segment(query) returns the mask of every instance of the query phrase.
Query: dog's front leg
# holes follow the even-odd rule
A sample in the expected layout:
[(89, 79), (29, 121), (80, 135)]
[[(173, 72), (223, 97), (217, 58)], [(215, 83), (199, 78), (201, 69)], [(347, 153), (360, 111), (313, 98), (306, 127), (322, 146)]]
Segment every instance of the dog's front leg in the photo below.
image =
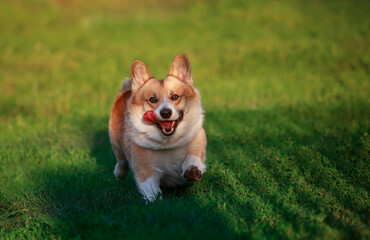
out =
[(140, 181), (138, 177), (137, 176), (137, 181), (138, 187), (145, 200), (148, 201), (153, 202), (157, 200), (157, 199), (161, 200), (162, 198), (161, 194), (161, 190), (159, 186), (160, 184), (160, 178), (159, 174), (156, 173), (152, 175), (152, 176), (141, 182)]
[(144, 197), (145, 200), (152, 202), (158, 199), (161, 199), (160, 178), (160, 174), (153, 168), (152, 161), (152, 154), (150, 154), (148, 149), (143, 148), (136, 145), (134, 145), (132, 149), (133, 161), (132, 167), (139, 190)]
[(205, 157), (206, 149), (205, 151), (206, 145), (206, 137), (204, 129), (201, 129), (190, 144), (187, 153), (184, 163), (182, 165), (182, 176), (188, 181), (196, 181), (200, 180), (202, 176), (205, 172), (206, 170)]

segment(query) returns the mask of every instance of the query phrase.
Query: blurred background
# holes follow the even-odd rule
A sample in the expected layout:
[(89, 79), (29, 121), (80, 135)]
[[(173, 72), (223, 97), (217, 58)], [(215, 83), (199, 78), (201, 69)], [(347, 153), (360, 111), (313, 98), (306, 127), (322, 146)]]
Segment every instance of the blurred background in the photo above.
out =
[[(235, 0), (194, 1), (176, 0), (109, 0), (1, 0), (0, 5), (0, 236), (12, 238), (80, 238), (147, 237), (189, 238), (188, 233), (211, 239), (247, 237), (273, 239), (321, 238), (328, 239), (352, 238), (369, 239), (369, 160), (370, 98), (369, 94), (370, 34), (370, 1), (286, 0), (282, 1), (264, 0), (255, 1)], [(136, 59), (142, 60), (156, 78), (165, 78), (175, 55), (183, 52), (190, 58), (195, 87), (200, 91), (206, 116), (208, 170), (202, 181), (189, 188), (165, 193), (163, 202), (144, 208), (131, 175), (122, 182), (115, 182), (112, 172), (115, 162), (110, 146), (107, 131), (110, 109), (124, 78), (129, 77), (131, 63)]]
[[(37, 0), (33, 1), (2, 1), (1, 6), (1, 102), (7, 102), (8, 107), (2, 107), (2, 115), (33, 114), (45, 116), (56, 114), (66, 115), (90, 110), (107, 113), (116, 91), (120, 88), (121, 80), (128, 76), (131, 63), (136, 59), (144, 61), (157, 78), (165, 78), (173, 58), (179, 53), (186, 53), (191, 60), (195, 84), (202, 92), (205, 107), (244, 107), (249, 108), (283, 106), (300, 103), (316, 104), (321, 102), (334, 101), (339, 104), (345, 97), (353, 101), (366, 98), (368, 93), (369, 35), (369, 19), (367, 15), (369, 4), (365, 1), (199, 1), (119, 1), (88, 1), (66, 0), (50, 1)], [(22, 110), (15, 114), (14, 107)]]

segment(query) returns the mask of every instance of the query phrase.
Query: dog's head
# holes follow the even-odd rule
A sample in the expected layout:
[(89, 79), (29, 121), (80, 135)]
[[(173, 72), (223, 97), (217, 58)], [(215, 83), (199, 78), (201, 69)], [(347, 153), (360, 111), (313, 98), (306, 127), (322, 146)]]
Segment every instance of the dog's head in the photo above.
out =
[(138, 60), (134, 61), (131, 68), (132, 92), (132, 100), (130, 104), (130, 114), (131, 122), (137, 132), (145, 134), (147, 138), (158, 142), (167, 143), (173, 142), (184, 136), (192, 133), (195, 128), (197, 131), (202, 124), (203, 118), (199, 95), (196, 89), (194, 89), (190, 63), (188, 59), (184, 54), (180, 54), (174, 60), (171, 66), (168, 76), (164, 80), (159, 80), (153, 77), (145, 64)]

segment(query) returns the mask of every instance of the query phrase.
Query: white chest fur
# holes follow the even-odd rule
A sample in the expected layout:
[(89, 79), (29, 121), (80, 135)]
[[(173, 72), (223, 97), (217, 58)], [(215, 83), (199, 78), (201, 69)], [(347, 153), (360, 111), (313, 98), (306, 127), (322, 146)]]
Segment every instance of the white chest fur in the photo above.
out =
[(185, 160), (187, 151), (188, 145), (180, 147), (171, 149), (161, 150), (156, 150), (152, 151), (153, 155), (153, 160), (152, 165), (155, 170), (160, 174), (162, 183), (168, 186), (174, 186), (185, 183), (185, 179), (181, 176), (182, 170), (182, 166)]

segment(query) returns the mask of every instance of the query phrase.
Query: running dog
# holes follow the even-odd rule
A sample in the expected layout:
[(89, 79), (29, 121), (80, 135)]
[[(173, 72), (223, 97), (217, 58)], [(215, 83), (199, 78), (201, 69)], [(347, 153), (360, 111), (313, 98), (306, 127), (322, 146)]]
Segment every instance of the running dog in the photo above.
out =
[(184, 54), (180, 54), (174, 59), (167, 77), (161, 80), (154, 78), (145, 64), (138, 60), (134, 61), (131, 67), (131, 78), (124, 81), (122, 89), (118, 94), (113, 105), (109, 122), (109, 132), (110, 140), (117, 162), (114, 173), (117, 180), (121, 179), (126, 176), (130, 167), (133, 171), (138, 188), (145, 200), (151, 202), (161, 198), (161, 187), (172, 187), (184, 184), (188, 181), (199, 181), (206, 170), (206, 135), (202, 125), (204, 117), (199, 92), (194, 88), (192, 79), (190, 62)]

